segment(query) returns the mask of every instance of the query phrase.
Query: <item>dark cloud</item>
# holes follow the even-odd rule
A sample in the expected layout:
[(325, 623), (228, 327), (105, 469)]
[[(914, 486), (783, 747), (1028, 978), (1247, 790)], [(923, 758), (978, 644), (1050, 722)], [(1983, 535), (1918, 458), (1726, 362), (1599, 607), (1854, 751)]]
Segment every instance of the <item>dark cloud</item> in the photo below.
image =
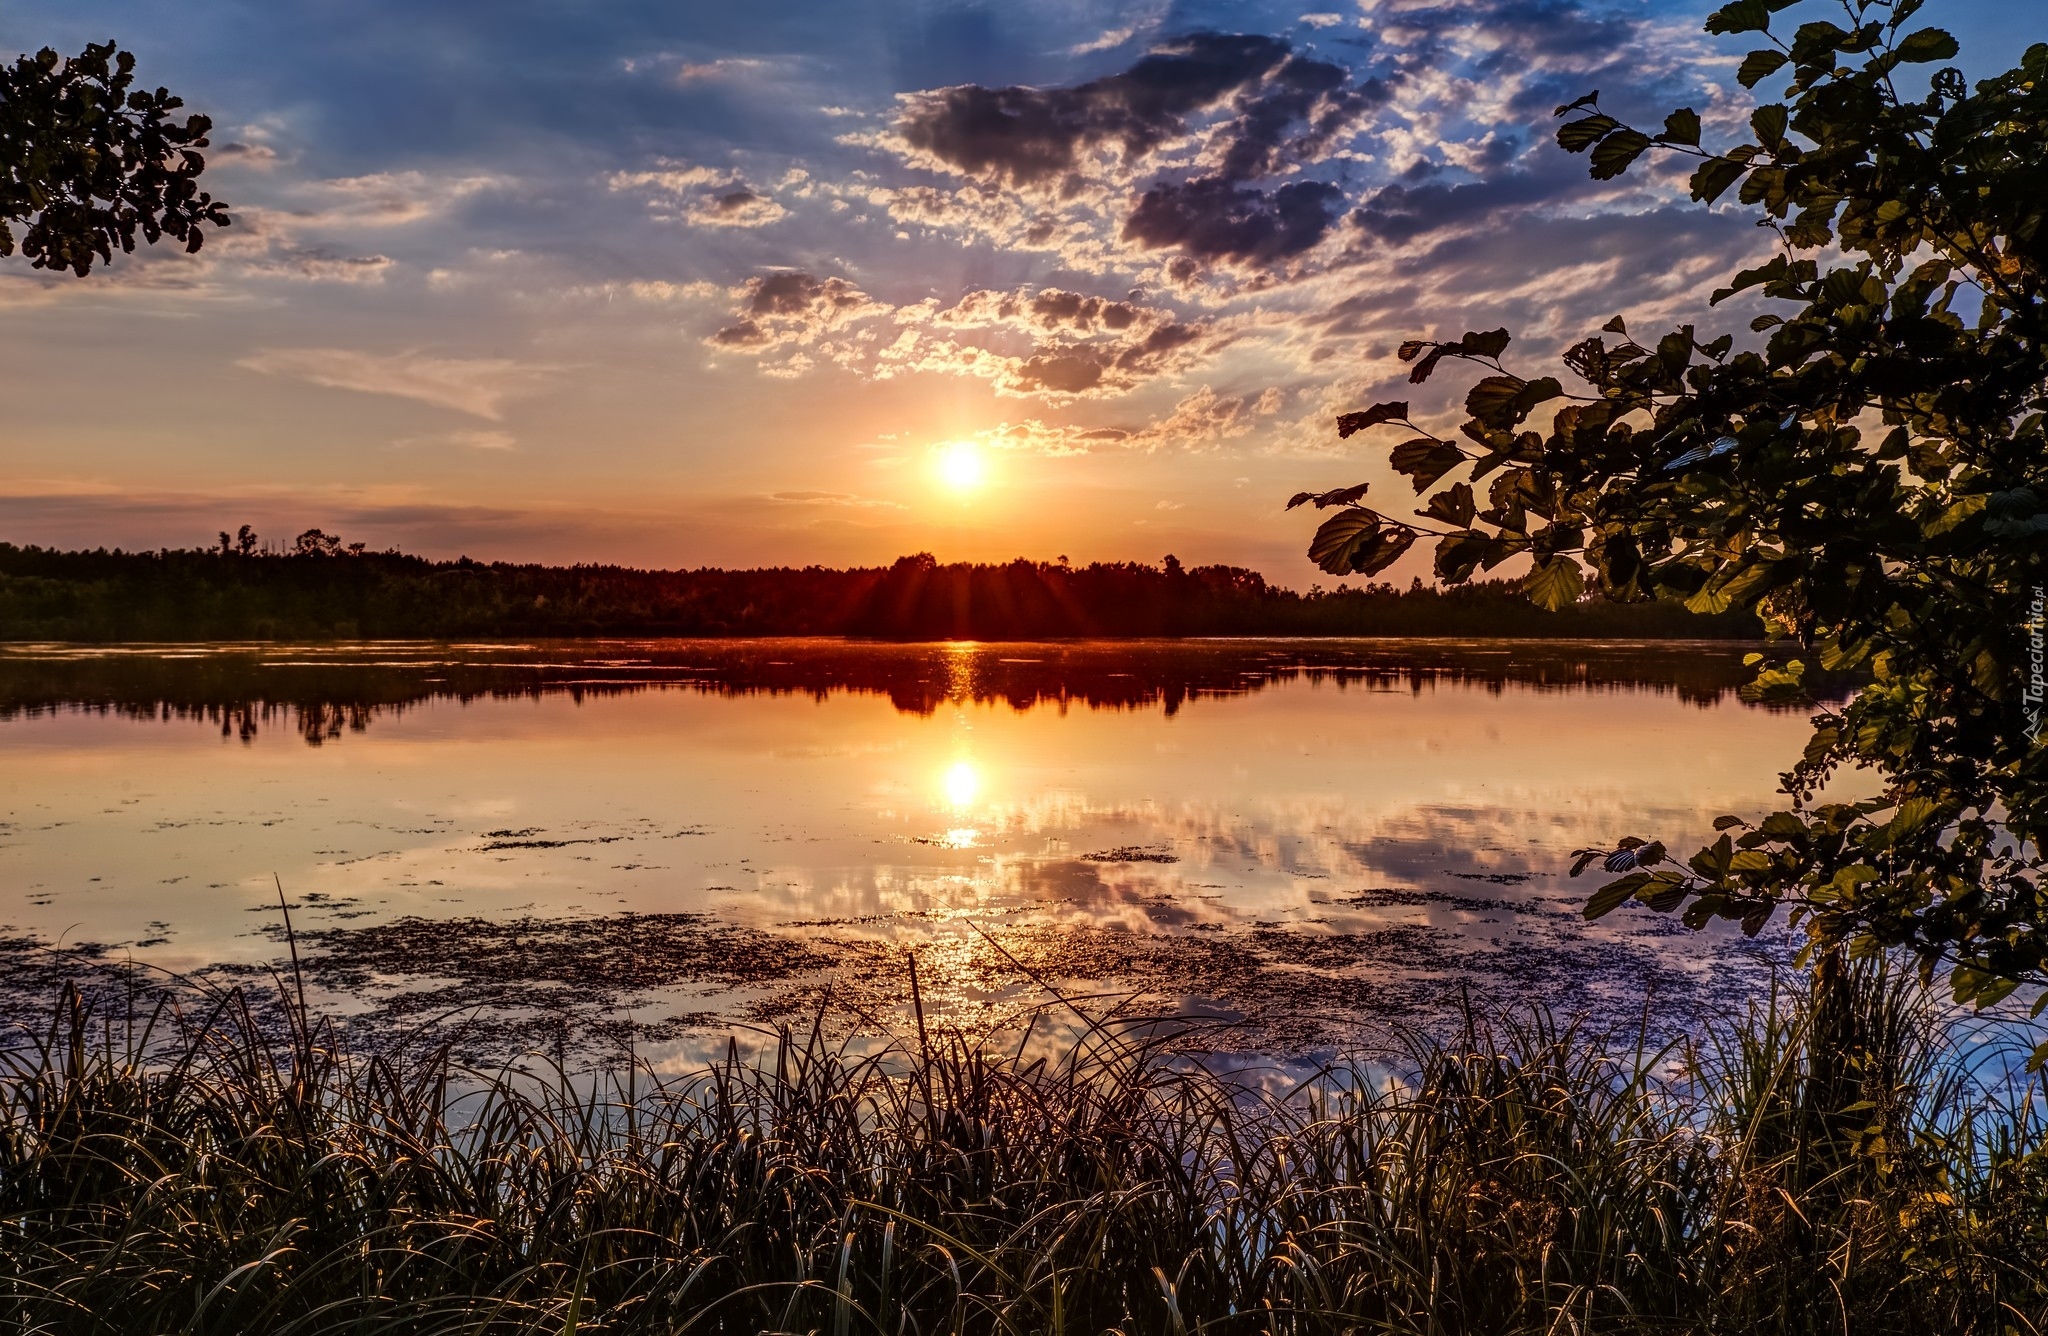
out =
[(1116, 141), (1130, 157), (1139, 157), (1185, 130), (1188, 115), (1217, 105), (1229, 95), (1258, 87), (1267, 74), (1289, 61), (1289, 45), (1278, 38), (1199, 32), (1144, 56), (1127, 71), (1068, 88), (955, 86), (923, 94), (912, 101), (898, 128), (907, 144), (972, 176), (1001, 178), (1022, 186), (1058, 178), (1074, 170), (1080, 149)]
[(1450, 227), (1497, 218), (1510, 211), (1587, 194), (1596, 186), (1582, 171), (1575, 174), (1514, 169), (1493, 177), (1457, 183), (1435, 181), (1422, 185), (1394, 184), (1377, 191), (1351, 214), (1351, 223), (1372, 238), (1397, 244)]
[(1390, 90), (1381, 80), (1355, 85), (1345, 67), (1296, 52), (1281, 38), (1202, 31), (1155, 49), (1122, 73), (1066, 88), (957, 86), (913, 98), (897, 129), (906, 144), (971, 177), (1018, 186), (1053, 185), (1069, 196), (1082, 188), (1085, 150), (1106, 144), (1120, 147), (1128, 167), (1155, 150), (1196, 133), (1196, 113), (1222, 112), (1225, 118), (1202, 122), (1200, 175), (1159, 180), (1143, 192), (1122, 230), (1123, 239), (1146, 249), (1177, 248), (1193, 261), (1264, 263), (1301, 254), (1327, 234), (1341, 197), (1339, 187), (1317, 180), (1292, 180), (1273, 189), (1260, 183), (1323, 158), (1340, 135), (1387, 98)]
[(799, 270), (751, 278), (744, 287), (748, 314), (755, 316), (797, 316), (835, 311), (852, 312), (868, 303), (866, 295), (846, 280), (835, 277), (822, 280)]
[(1146, 191), (1123, 227), (1123, 238), (1150, 249), (1176, 247), (1193, 258), (1263, 264), (1297, 255), (1315, 245), (1329, 229), (1343, 192), (1336, 186), (1318, 181), (1294, 182), (1271, 191), (1239, 185), (1223, 177), (1206, 177), (1180, 183), (1161, 183)]
[(721, 328), (709, 339), (715, 345), (733, 348), (748, 348), (759, 347), (772, 341), (772, 336), (753, 319), (743, 319), (731, 325)]
[(1141, 339), (1128, 343), (1077, 344), (1041, 349), (1023, 361), (1013, 374), (1013, 388), (1019, 392), (1081, 395), (1101, 387), (1124, 388), (1174, 367), (1177, 355), (1203, 340), (1210, 332), (1203, 326), (1172, 321), (1154, 328)]
[(733, 291), (738, 300), (733, 323), (717, 330), (707, 341), (714, 347), (760, 351), (776, 345), (808, 343), (820, 332), (866, 316), (885, 313), (888, 309), (846, 279), (835, 277), (821, 279), (807, 272), (791, 270), (753, 277)]

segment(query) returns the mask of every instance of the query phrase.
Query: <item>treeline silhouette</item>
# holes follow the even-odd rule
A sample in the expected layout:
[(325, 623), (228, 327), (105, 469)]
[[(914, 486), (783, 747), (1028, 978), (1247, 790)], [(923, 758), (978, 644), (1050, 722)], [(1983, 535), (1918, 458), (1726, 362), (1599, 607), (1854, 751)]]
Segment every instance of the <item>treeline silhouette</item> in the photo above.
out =
[(0, 543), (0, 640), (149, 641), (239, 639), (659, 636), (708, 637), (841, 635), (903, 640), (1246, 635), (1753, 639), (1762, 629), (1749, 613), (1695, 616), (1676, 603), (1615, 604), (1591, 600), (1552, 614), (1527, 603), (1514, 581), (1484, 582), (1450, 590), (1382, 584), (1303, 593), (1271, 585), (1256, 570), (1220, 565), (1187, 568), (1170, 555), (1161, 564), (1033, 562), (939, 564), (929, 553), (905, 557), (886, 567), (650, 570), (604, 565), (555, 566), (432, 560), (395, 551), (372, 553), (312, 529), (287, 548), (267, 551), (247, 525), (236, 540), (223, 532), (218, 549), (64, 551)]
[(1244, 696), (1298, 680), (1372, 693), (1472, 686), (1497, 695), (1512, 689), (1665, 692), (1702, 707), (1726, 699), (1753, 676), (1735, 647), (1719, 650), (1678, 643), (1401, 641), (1310, 643), (1253, 639), (967, 645), (760, 638), (717, 642), (672, 640), (434, 645), (229, 647), (164, 654), (31, 645), (0, 652), (0, 722), (65, 712), (202, 723), (247, 741), (268, 729), (293, 730), (315, 745), (436, 700), (471, 702), (566, 696), (578, 702), (666, 689), (722, 696), (805, 695), (821, 702), (840, 693), (885, 695), (898, 711), (926, 716), (948, 706), (1002, 703), (1013, 709), (1159, 709), (1171, 717), (1190, 702)]

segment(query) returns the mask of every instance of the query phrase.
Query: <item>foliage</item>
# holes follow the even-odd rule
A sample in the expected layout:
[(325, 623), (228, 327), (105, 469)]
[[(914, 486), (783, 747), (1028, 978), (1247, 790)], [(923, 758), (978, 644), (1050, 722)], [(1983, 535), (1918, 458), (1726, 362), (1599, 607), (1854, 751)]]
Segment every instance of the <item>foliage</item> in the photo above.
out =
[(881, 568), (654, 571), (595, 565), (567, 567), (432, 561), (396, 553), (370, 553), (316, 528), (298, 536), (282, 554), (262, 555), (260, 536), (246, 526), (211, 551), (63, 552), (0, 545), (0, 639), (181, 640), (264, 638), (647, 635), (719, 636), (848, 634), (898, 639), (1025, 639), (1076, 636), (1279, 635), (1518, 635), (1599, 637), (1756, 636), (1757, 620), (1743, 613), (1702, 621), (1674, 604), (1589, 608), (1571, 618), (1547, 618), (1506, 586), (1398, 592), (1386, 585), (1305, 595), (1269, 586), (1257, 572), (1238, 567), (1095, 563), (940, 564), (923, 554)]
[(2048, 1235), (2039, 1092), (2001, 1103), (1967, 1097), (1922, 1012), (1897, 985), (1866, 969), (1759, 1007), (1702, 1049), (1658, 1054), (1537, 1015), (1469, 1026), (1448, 1045), (1416, 1039), (1396, 1081), (1382, 1067), (1337, 1068), (1291, 1089), (1217, 1076), (1120, 1031), (1096, 1027), (1054, 1060), (986, 1051), (918, 1015), (917, 1038), (859, 1057), (810, 1033), (685, 1074), (494, 1076), (338, 1052), (285, 990), (288, 1032), (269, 1038), (238, 993), (188, 1017), (120, 1001), (95, 1016), (75, 994), (0, 1057), (0, 1307), (13, 1330), (78, 1332), (894, 1332), (1401, 1333), (1494, 1336), (1588, 1330), (2035, 1334), (2048, 1302)]
[[(1797, 0), (1734, 0), (1707, 20), (1709, 33), (1757, 32), (1767, 44), (1740, 64), (1745, 87), (1786, 78), (1783, 100), (1765, 99), (1749, 118), (1752, 142), (1705, 149), (1700, 115), (1681, 109), (1652, 135), (1602, 112), (1596, 92), (1560, 109), (1559, 143), (1611, 179), (1652, 150), (1692, 159), (1691, 197), (1708, 205), (1732, 192), (1779, 238), (1779, 252), (1713, 296), (1754, 292), (1785, 307), (1752, 322), (1762, 340), (1701, 336), (1692, 324), (1640, 342), (1618, 317), (1562, 355), (1583, 390), (1507, 369), (1505, 329), (1401, 345), (1416, 384), (1449, 360), (1478, 366), (1458, 433), (1448, 438), (1416, 426), (1403, 402), (1340, 417), (1340, 434), (1394, 422), (1413, 433), (1391, 460), (1428, 498), (1423, 525), (1394, 519), (1341, 494), (1295, 498), (1343, 506), (1313, 547), (1327, 570), (1379, 570), (1421, 533), (1436, 534), (1435, 572), (1452, 585), (1520, 557), (1529, 598), (1548, 609), (1573, 607), (1586, 583), (1613, 601), (1672, 596), (1702, 614), (1754, 608), (1807, 657), (1763, 666), (1749, 692), (1758, 699), (1800, 700), (1806, 663), (1867, 674), (1867, 685), (1844, 708), (1819, 711), (1810, 741), (1782, 781), (1791, 804), (1756, 823), (1724, 816), (1721, 839), (1680, 864), (1641, 839), (1581, 856), (1625, 875), (1593, 896), (1589, 915), (1633, 901), (1682, 914), (1695, 927), (1721, 917), (1755, 932), (1782, 906), (1808, 928), (1811, 950), (1910, 948), (1928, 976), (1945, 963), (1957, 999), (1985, 1004), (2048, 977), (2047, 753), (2042, 750), (2044, 556), (2048, 556), (2047, 311), (2048, 44), (2029, 47), (2018, 68), (1969, 88), (1955, 68), (1938, 69), (1915, 95), (1912, 70), (1957, 54), (1949, 33), (1911, 24), (1921, 0), (1847, 0), (1787, 35), (1777, 15)], [(1840, 790), (1876, 782), (1876, 795), (1844, 801)]]
[(132, 88), (135, 57), (109, 43), (89, 45), (81, 55), (66, 60), (48, 47), (0, 71), (0, 255), (13, 255), (17, 242), (10, 224), (28, 224), (18, 246), (35, 268), (67, 269), (82, 277), (89, 273), (95, 258), (111, 263), (114, 246), (132, 253), (138, 232), (151, 245), (167, 235), (183, 243), (188, 254), (202, 249), (205, 226), (229, 226), (226, 205), (196, 187), (212, 122), (202, 114), (173, 119), (183, 102), (161, 87), (153, 92)]

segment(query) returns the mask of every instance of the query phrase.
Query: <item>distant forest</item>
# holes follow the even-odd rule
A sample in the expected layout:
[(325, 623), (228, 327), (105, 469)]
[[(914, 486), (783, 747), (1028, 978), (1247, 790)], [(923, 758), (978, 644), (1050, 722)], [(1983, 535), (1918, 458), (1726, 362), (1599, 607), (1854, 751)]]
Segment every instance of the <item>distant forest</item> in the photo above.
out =
[(1657, 638), (1757, 638), (1762, 630), (1752, 614), (1692, 615), (1676, 603), (1617, 604), (1590, 600), (1552, 614), (1530, 605), (1514, 581), (1484, 582), (1451, 590), (1382, 584), (1303, 593), (1270, 585), (1257, 571), (1222, 565), (1187, 568), (1170, 555), (1161, 564), (1034, 562), (940, 564), (928, 554), (904, 557), (887, 567), (651, 570), (601, 565), (554, 566), (431, 560), (394, 551), (373, 553), (313, 529), (282, 551), (268, 551), (248, 528), (213, 549), (64, 551), (0, 543), (0, 640), (128, 641), (492, 637), (844, 635), (899, 640), (1228, 635)]

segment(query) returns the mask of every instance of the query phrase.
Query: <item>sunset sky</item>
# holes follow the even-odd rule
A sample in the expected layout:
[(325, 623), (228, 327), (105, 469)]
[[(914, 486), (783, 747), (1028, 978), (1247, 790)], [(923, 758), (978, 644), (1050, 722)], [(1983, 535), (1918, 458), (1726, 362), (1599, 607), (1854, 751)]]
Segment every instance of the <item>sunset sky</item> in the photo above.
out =
[[(205, 180), (236, 220), (193, 258), (163, 247), (78, 281), (0, 260), (0, 541), (190, 547), (245, 522), (278, 539), (310, 526), (431, 555), (660, 565), (871, 564), (923, 549), (945, 560), (1053, 557), (1241, 562), (1297, 587), (1319, 577), (1301, 553), (1313, 520), (1280, 511), (1289, 492), (1368, 479), (1389, 510), (1409, 504), (1368, 449), (1337, 443), (1330, 418), (1400, 385), (1399, 339), (1507, 324), (1530, 366), (1618, 312), (1648, 328), (1695, 310), (1722, 277), (1767, 249), (1742, 208), (1688, 205), (1677, 169), (1598, 183), (1550, 141), (1553, 108), (1597, 87), (1609, 110), (1647, 122), (1691, 104), (1716, 139), (1737, 135), (1750, 103), (1732, 68), (1754, 40), (1703, 37), (1704, 3), (1358, 0), (1337, 4), (1076, 0), (183, 0), (11, 0), (0, 13), (3, 54), (114, 38), (140, 56), (140, 82), (167, 85), (217, 122)], [(2008, 65), (2043, 26), (2016, 0), (1932, 0), (1922, 18), (1956, 31), (1972, 78)], [(1453, 376), (1416, 405), (1438, 411), (1460, 382)], [(1744, 328), (1747, 308), (1721, 311), (1708, 330)]]

